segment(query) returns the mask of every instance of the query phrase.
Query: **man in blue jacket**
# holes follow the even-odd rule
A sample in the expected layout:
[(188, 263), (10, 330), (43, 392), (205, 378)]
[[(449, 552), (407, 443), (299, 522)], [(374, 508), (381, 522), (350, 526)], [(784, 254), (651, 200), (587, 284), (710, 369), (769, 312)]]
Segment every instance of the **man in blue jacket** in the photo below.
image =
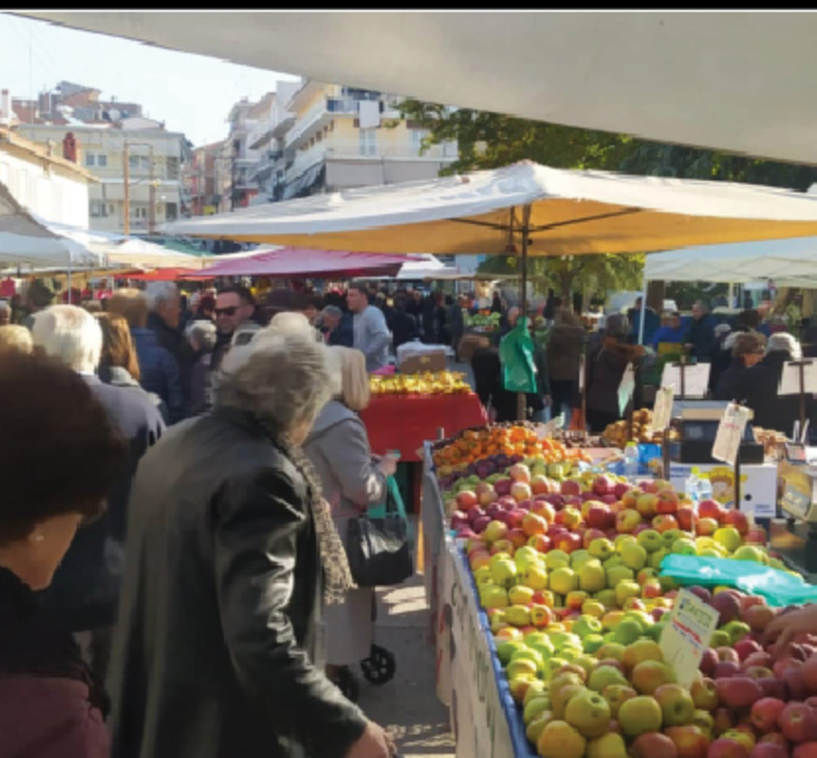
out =
[(677, 311), (670, 313), (669, 323), (667, 326), (663, 326), (658, 329), (653, 336), (652, 343), (653, 349), (657, 350), (659, 343), (684, 344), (685, 333), (686, 331), (681, 320), (681, 314)]

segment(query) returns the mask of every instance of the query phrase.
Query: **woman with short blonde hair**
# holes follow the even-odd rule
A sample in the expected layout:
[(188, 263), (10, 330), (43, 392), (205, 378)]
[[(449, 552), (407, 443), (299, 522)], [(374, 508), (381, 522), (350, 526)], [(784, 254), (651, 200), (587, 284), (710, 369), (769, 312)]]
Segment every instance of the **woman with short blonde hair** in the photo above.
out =
[(133, 288), (124, 288), (115, 291), (107, 300), (107, 312), (119, 314), (125, 318), (131, 329), (145, 328), (149, 311), (148, 298), (143, 291)]
[(333, 346), (329, 348), (330, 354), (337, 363), (339, 369), (341, 388), (339, 394), (345, 406), (355, 412), (360, 412), (368, 406), (370, 401), (370, 382), (366, 367), (365, 355), (359, 350), (342, 346)]
[(26, 327), (19, 325), (9, 325), (0, 326), (0, 355), (14, 352), (15, 353), (31, 354), (33, 351), (33, 342), (30, 331)]

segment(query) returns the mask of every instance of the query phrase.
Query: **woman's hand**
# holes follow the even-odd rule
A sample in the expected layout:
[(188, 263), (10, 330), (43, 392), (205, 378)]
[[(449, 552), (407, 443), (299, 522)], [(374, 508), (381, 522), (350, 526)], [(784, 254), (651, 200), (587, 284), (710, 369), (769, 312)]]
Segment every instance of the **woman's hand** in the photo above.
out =
[(393, 476), (396, 472), (397, 468), (398, 458), (390, 454), (388, 454), (381, 458), (376, 467), (386, 476)]
[(390, 758), (397, 752), (394, 742), (385, 730), (374, 722), (369, 722), (363, 734), (353, 745), (344, 758)]
[(812, 604), (803, 608), (780, 615), (769, 624), (765, 631), (763, 639), (765, 645), (774, 642), (778, 651), (783, 649), (799, 633), (817, 634), (817, 604)]

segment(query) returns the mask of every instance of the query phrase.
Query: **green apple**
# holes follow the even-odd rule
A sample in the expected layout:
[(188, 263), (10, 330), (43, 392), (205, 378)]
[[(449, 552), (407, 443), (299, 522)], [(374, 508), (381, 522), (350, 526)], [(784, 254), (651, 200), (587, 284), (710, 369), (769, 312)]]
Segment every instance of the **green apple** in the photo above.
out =
[(568, 632), (556, 632), (549, 636), (557, 652), (570, 647), (580, 650), (582, 649), (582, 643), (580, 638), (575, 634)]
[(602, 565), (605, 570), (619, 566), (624, 566), (620, 556), (616, 554), (604, 561)]
[(493, 634), (508, 625), (505, 619), (504, 611), (499, 609), (491, 609), (495, 611), (490, 615), (490, 627)]
[(552, 591), (561, 595), (566, 595), (578, 588), (578, 578), (572, 569), (566, 567), (562, 568), (558, 568), (550, 573), (549, 584)]
[(589, 554), (598, 560), (605, 561), (612, 557), (615, 553), (614, 545), (609, 539), (603, 538), (598, 538), (591, 541), (588, 547)]
[(716, 530), (713, 536), (716, 542), (723, 546), (729, 553), (733, 553), (742, 545), (742, 539), (738, 530), (733, 527), (723, 527)]
[(594, 598), (603, 605), (605, 609), (609, 610), (615, 608), (615, 593), (614, 589), (606, 589), (595, 594)]
[(541, 680), (537, 680), (536, 682), (532, 683), (525, 695), (522, 704), (524, 708), (531, 700), (543, 698), (549, 699), (547, 684)]
[(631, 544), (637, 544), (637, 538), (630, 534), (621, 534), (616, 537), (614, 542), (616, 550), (621, 555), (621, 551), (624, 545)]
[(550, 710), (551, 704), (550, 698), (541, 697), (537, 697), (528, 702), (524, 707), (523, 714), (523, 721), (526, 727), (545, 712)]
[(530, 611), (526, 606), (520, 605), (512, 605), (505, 610), (505, 618), (507, 623), (516, 627), (524, 627), (530, 625), (531, 621), (530, 616)]
[(583, 638), (590, 634), (600, 634), (604, 631), (601, 622), (597, 619), (591, 616), (585, 615), (580, 615), (573, 623), (571, 632)]
[(747, 623), (735, 620), (726, 624), (721, 628), (730, 636), (730, 646), (734, 646), (738, 642), (749, 634), (751, 630)]
[(637, 538), (637, 543), (649, 553), (655, 553), (663, 547), (663, 542), (661, 534), (657, 531), (652, 529), (648, 529), (638, 534)]
[(515, 550), (514, 559), (518, 567), (523, 570), (529, 565), (534, 564), (539, 564), (543, 562), (543, 556), (535, 548), (525, 545)]
[[(618, 583), (615, 588), (617, 604), (621, 607), (629, 597), (640, 597), (641, 589), (637, 582), (630, 580), (626, 580)], [(508, 619), (509, 623), (514, 623), (509, 619)]]
[(524, 586), (534, 591), (548, 589), (549, 579), (547, 571), (543, 565), (539, 564), (530, 564), (523, 569), (521, 575), (521, 581)]
[(555, 672), (562, 668), (564, 666), (569, 664), (569, 661), (561, 657), (552, 657), (544, 661), (542, 676), (546, 682), (553, 678)]
[(640, 625), (644, 633), (655, 624), (655, 622), (651, 615), (643, 611), (631, 610), (624, 612), (624, 620), (636, 620)]
[[(737, 560), (746, 560), (760, 563), (764, 562), (764, 553), (755, 546), (740, 546), (734, 553), (733, 558)], [(769, 556), (765, 556), (767, 560)]]
[(497, 644), (497, 655), (500, 661), (503, 665), (507, 665), (510, 661), (514, 652), (525, 649), (527, 644), (520, 640), (508, 640)]
[(650, 554), (649, 561), (650, 567), (654, 569), (659, 570), (661, 566), (661, 563), (665, 557), (669, 554), (669, 550), (666, 548), (662, 548)]
[(532, 660), (527, 658), (510, 660), (505, 669), (507, 678), (511, 680), (522, 677), (536, 678), (538, 669), (537, 664)]
[(607, 586), (614, 590), (618, 584), (624, 581), (630, 581), (635, 578), (635, 574), (633, 570), (625, 566), (618, 566), (607, 570), (606, 574), (607, 578)]
[(646, 549), (638, 544), (626, 543), (621, 548), (620, 553), (623, 564), (634, 571), (639, 571), (647, 565), (648, 555)]
[(659, 579), (662, 591), (665, 593), (670, 591), (679, 589), (681, 585), (673, 578), (669, 576), (660, 576)]
[(592, 655), (596, 653), (605, 643), (604, 635), (600, 634), (588, 634), (583, 640), (583, 648), (585, 653)]
[(674, 541), (671, 548), (671, 553), (679, 555), (688, 555), (692, 556), (697, 555), (697, 546), (693, 540), (685, 537), (686, 538), (681, 538)]
[(499, 561), (494, 564), (492, 560), (491, 570), (495, 583), (503, 587), (508, 588), (515, 584), (518, 576), (518, 568), (511, 558)]
[(671, 529), (662, 533), (662, 540), (664, 548), (670, 549), (675, 540), (681, 538), (686, 537), (689, 535), (680, 529)]
[(589, 599), (584, 602), (581, 609), (582, 614), (591, 616), (599, 619), (606, 613), (606, 608), (603, 603), (596, 599)]
[(482, 566), (474, 572), (474, 580), (478, 587), (482, 585), (491, 584), (495, 584), (491, 570), (489, 566)]
[(727, 631), (719, 629), (713, 632), (710, 639), (710, 646), (714, 649), (721, 647), (731, 647), (731, 637)]
[(507, 608), (509, 604), (506, 590), (503, 587), (495, 585), (488, 585), (480, 593), (481, 603), (484, 609), (495, 608)]
[(519, 585), (515, 585), (508, 590), (508, 599), (512, 606), (526, 606), (533, 601), (534, 590), (527, 586)]
[(527, 647), (523, 647), (513, 652), (511, 658), (511, 662), (518, 660), (531, 660), (536, 664), (537, 672), (542, 671), (544, 663), (544, 657), (537, 651)]
[(605, 589), (607, 585), (607, 580), (605, 572), (600, 563), (593, 561), (592, 563), (588, 563), (581, 567), (578, 572), (579, 589), (589, 593), (593, 593), (601, 591)]
[(551, 550), (546, 555), (546, 560), (547, 568), (552, 571), (556, 569), (568, 567), (570, 566), (570, 556), (562, 550)]
[(647, 634), (656, 642), (660, 642), (662, 633), (666, 625), (666, 622), (657, 622), (648, 630)]
[(643, 630), (640, 623), (636, 620), (630, 618), (622, 620), (620, 624), (616, 627), (615, 633), (616, 641), (626, 646), (630, 645), (640, 638), (643, 634)]

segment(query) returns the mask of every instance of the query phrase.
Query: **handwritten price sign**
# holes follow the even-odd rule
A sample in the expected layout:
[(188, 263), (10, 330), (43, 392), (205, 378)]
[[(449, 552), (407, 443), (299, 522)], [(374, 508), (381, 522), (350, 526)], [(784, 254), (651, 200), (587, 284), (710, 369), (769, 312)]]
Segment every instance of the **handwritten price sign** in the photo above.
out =
[(689, 688), (696, 678), (702, 656), (709, 644), (712, 633), (717, 629), (719, 613), (687, 590), (681, 590), (678, 595), (668, 623), (661, 636), (660, 646), (666, 663), (672, 667), (678, 683), (685, 687)]

